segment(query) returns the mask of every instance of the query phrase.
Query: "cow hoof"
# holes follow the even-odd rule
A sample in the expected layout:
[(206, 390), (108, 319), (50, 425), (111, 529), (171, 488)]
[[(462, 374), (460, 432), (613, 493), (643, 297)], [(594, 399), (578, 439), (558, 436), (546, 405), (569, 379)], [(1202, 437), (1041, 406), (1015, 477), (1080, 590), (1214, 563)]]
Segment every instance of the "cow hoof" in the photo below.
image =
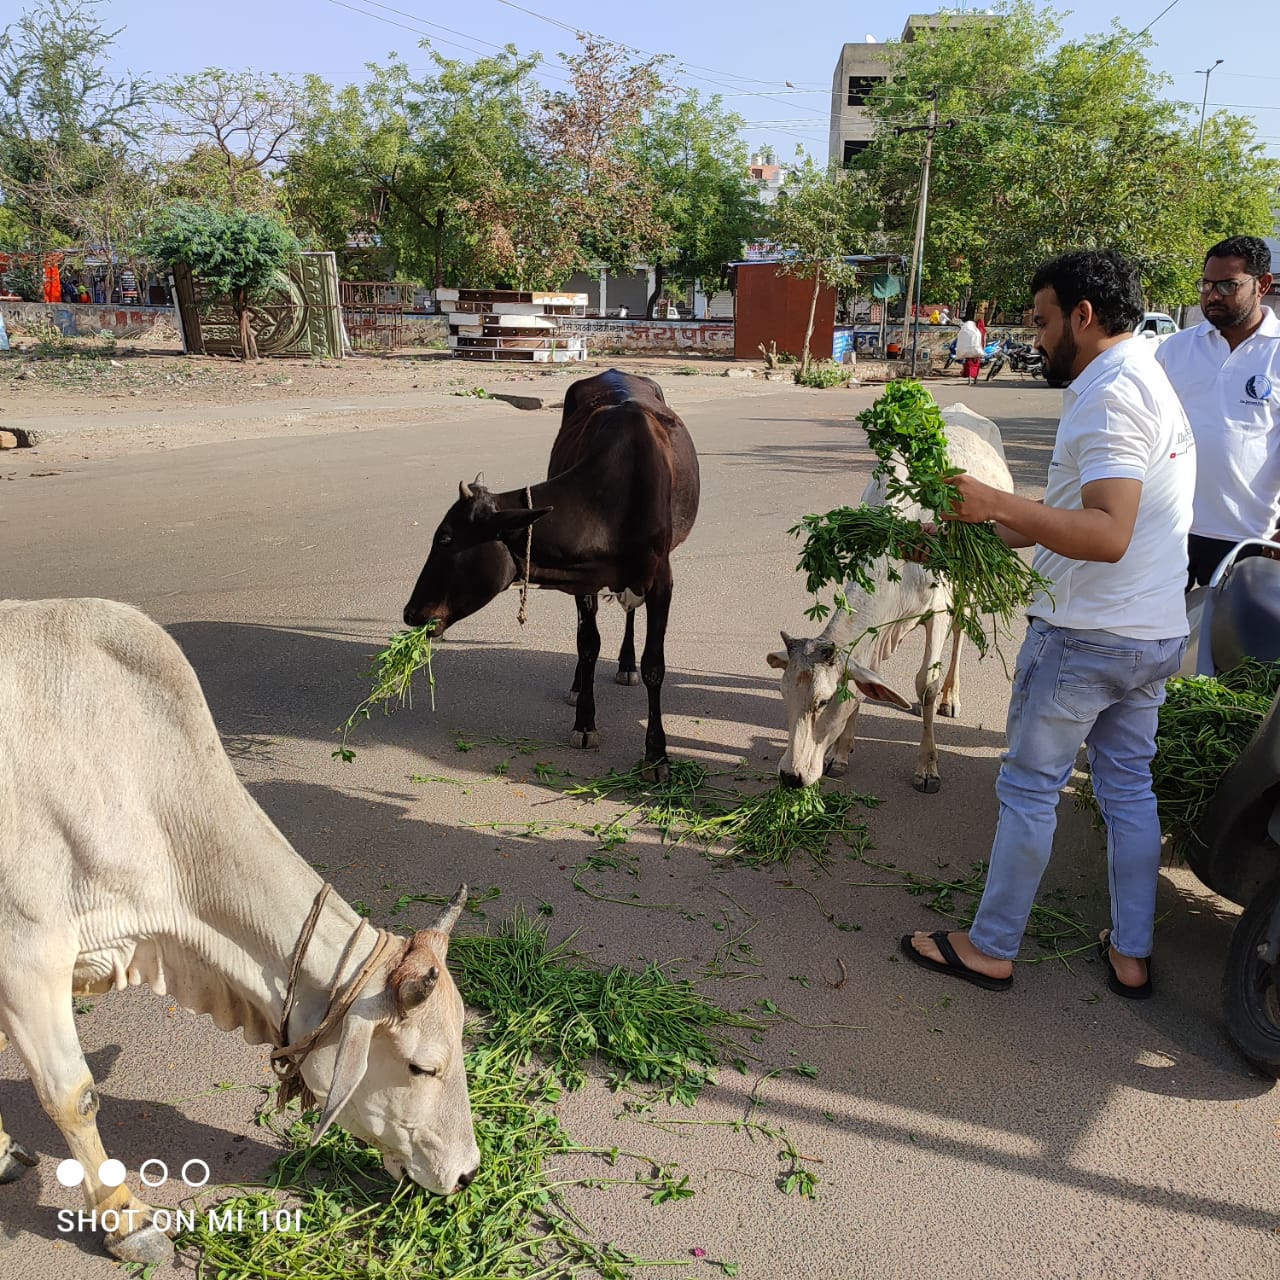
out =
[(938, 704), (936, 712), (937, 715), (948, 718), (958, 718), (961, 704), (948, 702)]
[(940, 777), (936, 776), (913, 777), (913, 788), (919, 792), (926, 794), (934, 794), (940, 791)]
[(7, 1184), (17, 1180), (38, 1163), (37, 1157), (11, 1138), (7, 1151), (0, 1158), (0, 1184)]
[(824, 776), (835, 779), (842, 778), (848, 773), (848, 762), (840, 762), (832, 760), (827, 762), (824, 766)]
[(148, 1223), (124, 1236), (107, 1236), (105, 1243), (108, 1252), (121, 1261), (146, 1266), (162, 1264), (171, 1260), (174, 1254), (174, 1246), (168, 1237), (152, 1223)]
[(615, 682), (620, 685), (629, 686), (633, 687), (639, 685), (640, 681), (639, 671), (635, 670), (624, 671), (620, 669), (615, 676)]
[(576, 749), (589, 750), (599, 750), (599, 735), (597, 731), (582, 731), (574, 730), (570, 737), (570, 745)]
[(579, 695), (578, 690), (572, 689), (565, 694), (565, 702), (571, 706), (576, 706), (578, 701)]
[(664, 759), (659, 761), (645, 763), (642, 768), (641, 774), (644, 781), (657, 784), (669, 782), (670, 778), (670, 765), (668, 760)]

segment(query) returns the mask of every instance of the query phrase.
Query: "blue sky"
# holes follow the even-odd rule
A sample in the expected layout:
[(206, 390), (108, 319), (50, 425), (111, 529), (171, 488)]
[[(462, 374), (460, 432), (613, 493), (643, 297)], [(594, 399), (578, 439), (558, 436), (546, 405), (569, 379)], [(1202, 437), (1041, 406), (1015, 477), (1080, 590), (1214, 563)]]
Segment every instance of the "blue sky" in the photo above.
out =
[[(842, 42), (896, 38), (909, 12), (931, 12), (929, 4), (852, 5), (845, 0), (734, 0), (637, 0), (588, 4), (580, 0), (294, 0), (105, 0), (99, 12), (112, 27), (124, 26), (116, 47), (117, 67), (152, 76), (216, 66), (291, 73), (314, 72), (337, 84), (363, 80), (365, 64), (397, 51), (417, 67), (425, 64), (416, 42), (426, 35), (443, 55), (468, 59), (508, 42), (545, 55), (545, 84), (559, 85), (557, 52), (574, 48), (572, 29), (578, 25), (642, 51), (671, 53), (679, 66), (675, 78), (706, 93), (717, 92), (750, 123), (745, 135), (752, 147), (769, 140), (784, 157), (799, 143), (824, 158), (832, 72)], [(1222, 57), (1209, 82), (1209, 111), (1219, 104), (1254, 118), (1271, 155), (1280, 156), (1280, 69), (1267, 51), (1275, 46), (1275, 0), (1126, 0), (1125, 25), (1132, 31), (1151, 25), (1153, 68), (1172, 76), (1167, 96), (1191, 103), (1197, 119), (1205, 81), (1197, 72)], [(1118, 8), (1116, 0), (1082, 0), (1060, 16), (1068, 38), (1108, 31)], [(0, 7), (16, 13), (23, 0), (5, 0)]]

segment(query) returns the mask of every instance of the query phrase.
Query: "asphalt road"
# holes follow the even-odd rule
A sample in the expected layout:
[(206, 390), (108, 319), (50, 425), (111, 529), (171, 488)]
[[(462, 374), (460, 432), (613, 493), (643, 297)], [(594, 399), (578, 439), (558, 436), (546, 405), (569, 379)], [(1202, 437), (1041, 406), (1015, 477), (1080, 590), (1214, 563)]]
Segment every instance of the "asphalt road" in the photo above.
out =
[[(366, 657), (393, 631), (438, 519), (464, 477), (510, 488), (541, 477), (558, 415), (481, 405), (460, 421), (382, 427), (371, 412), (359, 431), (244, 441), (63, 466), (40, 476), (38, 458), (0, 488), (0, 596), (104, 595), (137, 603), (170, 629), (194, 664), (241, 777), (298, 849), (379, 920), (403, 928), (428, 923), (429, 911), (387, 916), (399, 893), (499, 885), (488, 920), (546, 903), (553, 937), (579, 929), (578, 948), (605, 963), (671, 962), (691, 977), (745, 929), (754, 950), (738, 981), (706, 983), (708, 996), (736, 1009), (770, 999), (792, 1018), (771, 1028), (745, 1076), (728, 1068), (686, 1119), (741, 1119), (754, 1089), (760, 1118), (785, 1127), (820, 1179), (816, 1201), (781, 1194), (774, 1147), (724, 1127), (660, 1129), (627, 1114), (599, 1081), (562, 1102), (563, 1121), (579, 1141), (642, 1150), (679, 1163), (698, 1195), (657, 1208), (628, 1186), (573, 1197), (591, 1233), (648, 1257), (688, 1259), (673, 1275), (719, 1275), (690, 1251), (739, 1263), (741, 1277), (1261, 1277), (1279, 1274), (1276, 1092), (1232, 1054), (1221, 1033), (1217, 983), (1235, 913), (1179, 871), (1161, 878), (1155, 1000), (1138, 1005), (1112, 998), (1092, 957), (1019, 966), (1011, 993), (984, 993), (899, 963), (898, 935), (939, 919), (884, 872), (840, 857), (825, 877), (796, 862), (789, 875), (715, 866), (695, 850), (636, 840), (641, 880), (603, 873), (587, 882), (614, 903), (576, 893), (570, 877), (595, 842), (572, 830), (529, 840), (476, 825), (574, 814), (532, 775), (538, 761), (585, 776), (631, 766), (642, 751), (644, 691), (615, 686), (601, 663), (598, 754), (551, 744), (525, 756), (496, 737), (567, 744), (574, 627), (568, 598), (535, 594), (523, 633), (511, 593), (457, 629), (437, 658), (438, 702), (360, 728), (353, 765), (333, 763), (334, 729), (363, 695)], [(787, 529), (800, 515), (857, 499), (869, 460), (853, 416), (873, 391), (803, 392), (747, 383), (739, 396), (699, 401), (695, 379), (672, 379), (667, 389), (701, 449), (704, 503), (696, 530), (677, 558), (666, 693), (671, 752), (717, 766), (777, 767), (783, 707), (764, 657), (781, 628), (804, 635), (806, 600)], [(103, 1098), (101, 1127), (108, 1150), (135, 1172), (146, 1158), (207, 1160), (218, 1179), (260, 1174), (274, 1151), (249, 1118), (268, 1074), (263, 1053), (148, 992), (98, 998), (78, 1023)], [(961, 719), (940, 723), (942, 793), (918, 796), (909, 785), (919, 721), (885, 708), (866, 708), (847, 786), (881, 798), (867, 816), (876, 858), (931, 877), (960, 878), (988, 851), (1008, 681), (999, 661), (968, 656)], [(7, 1128), (42, 1157), (38, 1170), (0, 1192), (0, 1275), (39, 1280), (93, 1280), (115, 1274), (94, 1238), (59, 1234), (55, 1210), (80, 1204), (53, 1176), (64, 1149), (11, 1052), (0, 1057), (0, 1107)], [(1042, 482), (1058, 406), (1057, 394), (1011, 383), (938, 390), (943, 404), (960, 397), (1001, 424), (1018, 485), (1035, 494)], [(1045, 890), (1092, 931), (1106, 923), (1104, 858), (1097, 839), (1067, 799)], [(915, 637), (889, 669), (907, 688), (920, 646)], [(620, 637), (620, 617), (603, 614), (606, 654)]]

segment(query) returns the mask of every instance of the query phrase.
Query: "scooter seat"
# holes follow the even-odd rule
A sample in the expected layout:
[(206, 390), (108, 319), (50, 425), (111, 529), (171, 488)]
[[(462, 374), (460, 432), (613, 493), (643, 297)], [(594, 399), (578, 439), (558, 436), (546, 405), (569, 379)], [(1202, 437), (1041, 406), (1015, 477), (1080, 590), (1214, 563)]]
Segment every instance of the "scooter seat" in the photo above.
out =
[(1216, 596), (1211, 624), (1211, 642), (1214, 665), (1220, 671), (1230, 670), (1247, 657), (1262, 661), (1280, 661), (1280, 561), (1256, 556), (1240, 560), (1233, 566)]

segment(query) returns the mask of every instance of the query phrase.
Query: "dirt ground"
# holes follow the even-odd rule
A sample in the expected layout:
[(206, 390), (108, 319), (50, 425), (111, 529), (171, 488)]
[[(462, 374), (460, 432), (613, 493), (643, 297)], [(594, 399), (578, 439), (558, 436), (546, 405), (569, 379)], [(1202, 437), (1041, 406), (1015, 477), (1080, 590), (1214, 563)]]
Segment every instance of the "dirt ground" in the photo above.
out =
[[(13, 335), (13, 351), (0, 354), (0, 428), (40, 446), (44, 460), (86, 459), (264, 435), (312, 434), (361, 428), (356, 413), (379, 412), (379, 426), (399, 421), (452, 420), (496, 393), (543, 398), (545, 408), (556, 407), (571, 381), (614, 366), (667, 381), (679, 377), (722, 380), (697, 386), (697, 399), (715, 399), (766, 384), (764, 364), (689, 353), (635, 356), (603, 354), (571, 366), (471, 363), (454, 360), (446, 349), (407, 348), (390, 355), (358, 355), (341, 360), (266, 360), (252, 365), (224, 358), (184, 356), (177, 339), (159, 329), (147, 346), (68, 338), (51, 351), (29, 336)], [(861, 386), (886, 381), (901, 370), (895, 362), (861, 361), (853, 373)], [(788, 368), (769, 383), (770, 389), (791, 388)]]

